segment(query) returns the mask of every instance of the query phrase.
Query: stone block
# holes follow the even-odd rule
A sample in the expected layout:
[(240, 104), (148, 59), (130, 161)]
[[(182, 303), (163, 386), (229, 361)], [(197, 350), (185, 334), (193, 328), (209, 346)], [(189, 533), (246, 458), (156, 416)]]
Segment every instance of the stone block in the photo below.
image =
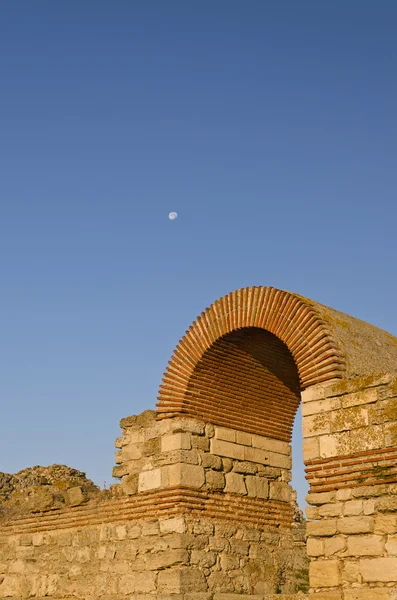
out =
[(155, 574), (150, 572), (137, 572), (133, 573), (121, 575), (119, 582), (119, 591), (124, 594), (137, 593), (150, 593), (155, 591), (156, 587), (155, 578)]
[(177, 517), (173, 517), (159, 520), (160, 533), (164, 534), (173, 533), (185, 533), (186, 529), (186, 525), (184, 517), (180, 516), (175, 516)]
[(316, 384), (311, 386), (306, 389), (301, 391), (301, 395), (302, 403), (307, 403), (324, 398), (325, 396), (325, 384)]
[(310, 536), (321, 537), (332, 536), (336, 534), (337, 530), (337, 524), (336, 519), (323, 519), (319, 521), (307, 522), (307, 535)]
[(236, 443), (236, 430), (216, 426), (214, 434), (215, 438), (221, 440)]
[(337, 520), (337, 527), (338, 531), (344, 534), (350, 534), (369, 533), (373, 531), (374, 527), (374, 521), (372, 517), (368, 516), (353, 516), (351, 517), (345, 517)]
[(357, 516), (363, 513), (363, 501), (361, 500), (353, 500), (345, 503), (344, 508), (344, 515), (347, 516)]
[(138, 484), (138, 492), (141, 492), (159, 488), (161, 487), (161, 473), (160, 469), (152, 469), (154, 470), (144, 471), (139, 473)]
[(77, 506), (83, 503), (85, 498), (84, 497), (83, 491), (81, 487), (75, 486), (77, 487), (70, 488), (67, 492), (68, 500), (71, 506)]
[(347, 501), (351, 499), (352, 497), (352, 490), (349, 488), (343, 488), (336, 491), (336, 500), (339, 501)]
[(225, 487), (225, 477), (224, 473), (218, 471), (212, 470), (207, 470), (205, 473), (205, 482), (208, 488), (212, 490), (223, 490)]
[(291, 498), (292, 489), (290, 485), (286, 483), (282, 482), (270, 482), (269, 498), (277, 500), (284, 502), (289, 502)]
[(352, 535), (347, 538), (347, 554), (354, 556), (383, 556), (385, 545), (384, 537), (380, 535), (366, 535), (362, 536), (358, 535)]
[(387, 553), (392, 556), (397, 556), (397, 534), (393, 535), (389, 535), (385, 546)]
[(350, 454), (350, 436), (351, 432), (347, 431), (349, 432), (334, 433), (331, 435), (324, 435), (320, 436), (320, 458), (329, 458), (341, 455)]
[(191, 449), (191, 434), (184, 432), (181, 432), (164, 435), (161, 439), (161, 452), (167, 452), (175, 450), (187, 450)]
[(341, 561), (337, 560), (323, 560), (321, 561), (311, 561), (309, 571), (310, 586), (313, 588), (336, 587), (341, 584)]
[(303, 437), (306, 438), (326, 434), (331, 432), (330, 418), (329, 413), (322, 413), (318, 415), (314, 415), (303, 417), (302, 424), (302, 429)]
[(383, 429), (382, 425), (374, 425), (363, 429), (351, 430), (350, 435), (351, 451), (352, 453), (365, 451), (383, 448), (385, 445), (385, 441)]
[(123, 476), (122, 483), (123, 491), (128, 495), (133, 495), (137, 493), (138, 491), (138, 475), (136, 474), (131, 474), (133, 475), (128, 475), (124, 477)]
[(396, 512), (397, 510), (397, 497), (395, 496), (384, 496), (386, 497), (381, 497), (377, 502), (376, 507), (379, 512)]
[(203, 592), (207, 590), (207, 584), (203, 573), (199, 568), (185, 567), (175, 568), (160, 571), (158, 575), (158, 592), (162, 594), (175, 594), (190, 592)]
[(344, 600), (392, 600), (392, 596), (390, 594), (390, 590), (386, 588), (368, 588), (366, 589), (345, 589), (344, 594)]
[(210, 449), (211, 453), (219, 456), (226, 457), (239, 460), (244, 460), (244, 450), (246, 447), (227, 441), (220, 440), (215, 437), (211, 439)]
[(310, 493), (306, 496), (306, 500), (308, 504), (317, 506), (329, 503), (335, 500), (335, 494), (334, 490), (329, 492)]
[(332, 503), (324, 504), (319, 507), (319, 513), (321, 517), (332, 517), (341, 516), (342, 512), (343, 504), (339, 502), (334, 502)]
[(383, 534), (397, 534), (397, 516), (393, 513), (382, 513), (380, 514), (376, 514), (375, 519), (374, 529), (374, 533), (382, 535)]
[(168, 476), (168, 486), (173, 487), (182, 486), (194, 488), (199, 488), (203, 486), (205, 482), (205, 476), (203, 467), (196, 465), (181, 463), (166, 467)]
[(346, 538), (342, 536), (332, 536), (334, 537), (324, 539), (324, 553), (326, 557), (327, 557), (344, 552), (346, 548)]
[(268, 480), (262, 477), (251, 476), (247, 476), (245, 480), (248, 493), (249, 496), (254, 497), (262, 498), (263, 499), (268, 498), (269, 494), (269, 487)]
[(310, 506), (306, 505), (305, 509), (306, 517), (309, 520), (318, 520), (319, 518), (319, 511), (318, 507)]
[(238, 473), (251, 475), (255, 475), (258, 471), (258, 465), (255, 463), (247, 461), (235, 461), (234, 465), (233, 466), (233, 471)]
[(252, 434), (242, 431), (236, 431), (236, 441), (237, 443), (242, 445), (251, 446), (252, 444)]
[(323, 413), (333, 411), (341, 408), (341, 402), (340, 398), (328, 398), (326, 399), (322, 399), (308, 403), (308, 402), (302, 404), (302, 417)]
[(320, 452), (319, 437), (312, 437), (303, 440), (303, 458), (305, 462), (311, 460), (320, 458)]
[(246, 495), (247, 491), (245, 484), (243, 475), (232, 472), (226, 474), (226, 482), (225, 493), (233, 493), (237, 494)]
[(380, 557), (382, 558), (360, 559), (360, 572), (364, 582), (383, 582), (387, 583), (392, 582), (397, 582), (397, 558), (393, 557)]
[(324, 540), (319, 539), (310, 537), (307, 540), (307, 552), (308, 556), (318, 557), (319, 556), (323, 556), (324, 554)]
[(357, 406), (365, 404), (370, 404), (376, 402), (378, 399), (378, 393), (376, 388), (369, 388), (357, 392), (348, 394), (344, 396), (343, 401), (343, 407), (350, 407)]
[(331, 415), (331, 432), (349, 431), (366, 426), (369, 424), (368, 416), (368, 412), (367, 408), (360, 406), (356, 406), (349, 408), (345, 408), (345, 405), (342, 409), (334, 411)]
[(202, 456), (202, 466), (205, 468), (210, 468), (216, 470), (221, 470), (222, 468), (222, 459), (218, 456), (208, 453), (204, 453)]
[(253, 434), (252, 437), (252, 446), (260, 449), (267, 450), (281, 454), (290, 455), (291, 453), (291, 445), (287, 442)]

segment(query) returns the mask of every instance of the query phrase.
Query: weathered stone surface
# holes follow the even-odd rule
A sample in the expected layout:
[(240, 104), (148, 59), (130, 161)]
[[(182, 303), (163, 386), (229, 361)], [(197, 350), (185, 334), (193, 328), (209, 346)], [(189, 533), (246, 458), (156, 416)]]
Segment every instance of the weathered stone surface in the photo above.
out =
[(310, 562), (310, 568), (309, 572), (310, 584), (312, 588), (336, 587), (341, 584), (341, 560), (333, 560), (317, 561), (319, 560)]
[(235, 473), (231, 472), (226, 474), (226, 480), (225, 493), (232, 493), (245, 495), (247, 494), (247, 490), (244, 479), (242, 475)]
[(360, 559), (360, 572), (364, 582), (397, 582), (397, 558), (391, 557), (382, 557), (382, 558)]

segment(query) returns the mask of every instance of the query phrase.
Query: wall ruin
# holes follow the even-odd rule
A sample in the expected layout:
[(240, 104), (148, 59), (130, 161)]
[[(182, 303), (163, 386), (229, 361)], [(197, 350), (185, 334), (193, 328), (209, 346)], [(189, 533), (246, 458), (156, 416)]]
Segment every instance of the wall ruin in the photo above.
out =
[[(36, 508), (3, 498), (0, 520), (0, 598), (121, 599), (147, 600), (157, 596), (189, 600), (228, 600), (235, 598), (266, 600), (270, 598), (328, 600), (397, 600), (397, 339), (380, 329), (302, 297), (272, 288), (248, 288), (231, 293), (213, 304), (191, 326), (173, 354), (161, 385), (157, 410), (122, 420), (114, 473), (121, 483), (102, 493), (85, 483), (53, 494), (53, 501)], [(290, 486), (291, 451), (290, 442), (295, 412), (302, 400), (304, 460), (310, 485), (307, 535)], [(310, 592), (305, 576), (310, 558)]]

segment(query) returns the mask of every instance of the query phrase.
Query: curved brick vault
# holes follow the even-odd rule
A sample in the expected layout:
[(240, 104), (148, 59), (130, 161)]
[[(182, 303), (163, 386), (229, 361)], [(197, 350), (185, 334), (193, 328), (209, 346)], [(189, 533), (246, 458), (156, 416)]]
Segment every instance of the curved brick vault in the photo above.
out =
[(158, 418), (180, 415), (189, 415), (220, 425), (238, 428), (284, 440), (290, 440), (294, 418), (300, 399), (300, 391), (310, 386), (334, 379), (351, 378), (359, 374), (379, 371), (378, 364), (391, 368), (395, 361), (395, 338), (373, 326), (295, 294), (270, 287), (250, 287), (237, 290), (219, 299), (203, 312), (191, 326), (177, 346), (165, 372), (159, 394), (157, 409)]

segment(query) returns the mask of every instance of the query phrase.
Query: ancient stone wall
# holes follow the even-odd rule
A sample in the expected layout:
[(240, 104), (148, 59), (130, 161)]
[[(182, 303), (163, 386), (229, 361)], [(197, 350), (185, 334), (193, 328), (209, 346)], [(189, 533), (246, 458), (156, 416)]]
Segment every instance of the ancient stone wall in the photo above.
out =
[(386, 600), (397, 597), (397, 411), (397, 376), (386, 375), (382, 377), (359, 378), (344, 382), (315, 386), (302, 393), (303, 407), (304, 458), (310, 487), (307, 530), (308, 534), (307, 550), (310, 558), (310, 584), (316, 597), (327, 592), (326, 598), (333, 600)]
[[(0, 598), (24, 598), (37, 597), (120, 600), (134, 598), (147, 600), (149, 595), (160, 596), (201, 594), (202, 600), (210, 600), (214, 594), (252, 594), (265, 597), (307, 590), (308, 566), (305, 545), (305, 525), (290, 486), (291, 449), (288, 443), (188, 418), (173, 418), (157, 420), (155, 411), (146, 411), (141, 415), (121, 419), (122, 436), (116, 440), (116, 466), (113, 473), (122, 480), (110, 490), (82, 498), (82, 490), (91, 486), (75, 487), (76, 479), (70, 479), (71, 489), (64, 489), (64, 496), (69, 508), (59, 508), (59, 497), (55, 495), (51, 504), (34, 504), (34, 511), (21, 509), (19, 514), (9, 513), (0, 524)], [(29, 476), (21, 478), (33, 483), (33, 497), (29, 487), (25, 487), (26, 497), (41, 498), (39, 479), (46, 470), (35, 468)], [(69, 502), (77, 495), (75, 490), (80, 490), (79, 502)], [(2, 503), (6, 515), (11, 499)], [(59, 486), (55, 478), (51, 489), (58, 490)], [(65, 472), (54, 467), (51, 472)], [(48, 480), (40, 482), (45, 489)]]

